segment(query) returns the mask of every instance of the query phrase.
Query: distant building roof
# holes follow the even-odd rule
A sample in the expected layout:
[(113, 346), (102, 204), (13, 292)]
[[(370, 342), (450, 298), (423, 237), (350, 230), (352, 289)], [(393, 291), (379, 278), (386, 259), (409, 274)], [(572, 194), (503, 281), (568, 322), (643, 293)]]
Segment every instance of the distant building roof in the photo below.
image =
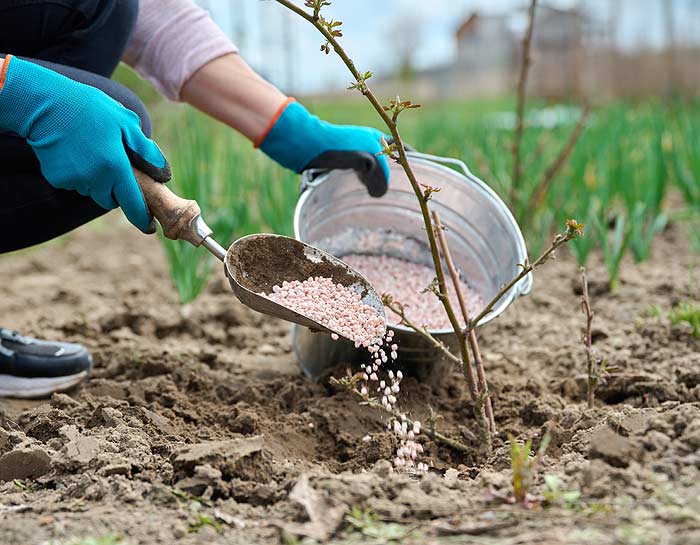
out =
[[(567, 9), (555, 7), (548, 4), (539, 4), (537, 8), (534, 41), (536, 47), (545, 48), (571, 47), (572, 45), (580, 42), (582, 30), (586, 21), (585, 15), (576, 7)], [(455, 35), (459, 48), (466, 45), (467, 40), (472, 41), (472, 37), (487, 34), (492, 40), (495, 33), (512, 36), (511, 23), (514, 15), (523, 10), (527, 11), (527, 6), (504, 14), (484, 15), (474, 12), (469, 15), (457, 29)]]
[(507, 15), (483, 15), (473, 12), (459, 27), (456, 32), (456, 37), (459, 42), (467, 35), (478, 32), (479, 28), (479, 24), (483, 21), (487, 21), (491, 23), (498, 22), (502, 23), (503, 25), (507, 25), (508, 17)]

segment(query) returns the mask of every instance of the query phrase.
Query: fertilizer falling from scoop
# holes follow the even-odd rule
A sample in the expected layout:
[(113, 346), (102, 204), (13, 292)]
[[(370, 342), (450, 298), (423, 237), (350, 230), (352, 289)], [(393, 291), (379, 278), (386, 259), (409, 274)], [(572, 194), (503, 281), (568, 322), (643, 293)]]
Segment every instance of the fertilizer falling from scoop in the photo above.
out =
[[(263, 296), (318, 323), (333, 332), (330, 336), (337, 341), (340, 335), (354, 342), (356, 347), (364, 347), (372, 360), (362, 366), (360, 395), (376, 397), (386, 412), (395, 415), (388, 421), (387, 429), (395, 434), (399, 441), (393, 463), (396, 468), (414, 469), (427, 472), (428, 465), (418, 460), (424, 448), (416, 439), (421, 430), (420, 422), (414, 422), (412, 428), (408, 428), (406, 415), (398, 409), (397, 400), (403, 375), (401, 371), (388, 370), (387, 380), (380, 380), (378, 373), (384, 364), (398, 359), (398, 345), (393, 342), (394, 332), (386, 329), (385, 317), (376, 315), (376, 309), (364, 303), (358, 292), (329, 278), (317, 276), (301, 281), (284, 282), (280, 285), (273, 286), (271, 292)], [(365, 440), (371, 440), (371, 436), (367, 435)]]

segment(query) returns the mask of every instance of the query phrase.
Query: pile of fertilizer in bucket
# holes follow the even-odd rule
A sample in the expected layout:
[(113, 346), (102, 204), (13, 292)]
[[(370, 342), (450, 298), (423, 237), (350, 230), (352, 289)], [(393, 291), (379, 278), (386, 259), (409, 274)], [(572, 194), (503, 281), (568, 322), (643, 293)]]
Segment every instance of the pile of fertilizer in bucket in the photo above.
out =
[[(392, 257), (355, 254), (342, 256), (343, 261), (363, 275), (379, 294), (390, 293), (394, 300), (403, 305), (407, 318), (417, 325), (426, 326), (429, 330), (450, 329), (451, 325), (441, 302), (435, 294), (425, 289), (436, 276), (433, 268)], [(475, 316), (484, 306), (482, 299), (462, 281), (461, 288), (470, 316)], [(400, 317), (387, 308), (387, 322), (391, 324), (400, 324)], [(452, 301), (457, 302), (455, 290), (452, 282), (448, 279), (448, 294)]]
[[(408, 319), (419, 326), (426, 326), (429, 330), (452, 329), (442, 303), (435, 294), (425, 289), (434, 281), (435, 273), (430, 250), (426, 242), (391, 229), (349, 228), (329, 237), (314, 241), (314, 245), (340, 258), (366, 278), (378, 294), (390, 294), (395, 301), (403, 305)], [(468, 284), (468, 279), (461, 278), (460, 285), (470, 316), (476, 316), (486, 303)], [(396, 325), (400, 323), (400, 318), (387, 307), (387, 324)], [(456, 302), (456, 294), (451, 279), (447, 277), (448, 293), (452, 301)]]

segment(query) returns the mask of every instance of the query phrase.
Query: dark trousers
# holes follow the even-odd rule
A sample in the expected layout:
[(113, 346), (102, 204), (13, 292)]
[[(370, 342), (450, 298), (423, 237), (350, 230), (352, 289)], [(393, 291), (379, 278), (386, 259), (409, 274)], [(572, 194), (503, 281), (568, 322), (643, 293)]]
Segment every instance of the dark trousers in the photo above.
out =
[[(99, 88), (139, 115), (144, 133), (150, 137), (151, 127), (146, 108), (135, 94), (123, 86), (109, 79), (122, 56), (135, 22), (139, 0), (0, 0), (0, 51), (30, 60), (59, 72), (73, 79)], [(9, 133), (0, 133), (0, 253), (16, 250), (47, 241), (86, 223), (107, 212), (92, 200), (73, 191), (54, 189), (41, 175), (39, 163), (31, 147), (19, 136)]]

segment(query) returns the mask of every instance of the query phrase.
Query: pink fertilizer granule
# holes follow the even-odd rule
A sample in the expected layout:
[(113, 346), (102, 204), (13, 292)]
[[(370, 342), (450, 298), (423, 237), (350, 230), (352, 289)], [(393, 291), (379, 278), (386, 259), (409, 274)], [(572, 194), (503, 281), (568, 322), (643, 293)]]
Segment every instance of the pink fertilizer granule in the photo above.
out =
[[(408, 319), (420, 326), (425, 326), (430, 330), (451, 329), (451, 325), (441, 302), (434, 293), (423, 291), (435, 279), (435, 272), (432, 268), (391, 257), (350, 254), (342, 257), (343, 261), (363, 275), (379, 294), (389, 293), (396, 302), (403, 304)], [(471, 317), (475, 316), (483, 307), (484, 301), (462, 281), (461, 290)], [(400, 317), (390, 310), (386, 308), (388, 324), (400, 324)], [(448, 292), (452, 301), (456, 301), (456, 294), (452, 282), (448, 279)]]
[(274, 286), (271, 294), (264, 295), (269, 299), (311, 319), (355, 343), (357, 347), (361, 346), (368, 347), (373, 344), (381, 343), (386, 331), (386, 322), (383, 316), (377, 315), (377, 309), (363, 302), (360, 294), (350, 287), (334, 283), (331, 278), (317, 276), (302, 281), (283, 282), (281, 286)]

